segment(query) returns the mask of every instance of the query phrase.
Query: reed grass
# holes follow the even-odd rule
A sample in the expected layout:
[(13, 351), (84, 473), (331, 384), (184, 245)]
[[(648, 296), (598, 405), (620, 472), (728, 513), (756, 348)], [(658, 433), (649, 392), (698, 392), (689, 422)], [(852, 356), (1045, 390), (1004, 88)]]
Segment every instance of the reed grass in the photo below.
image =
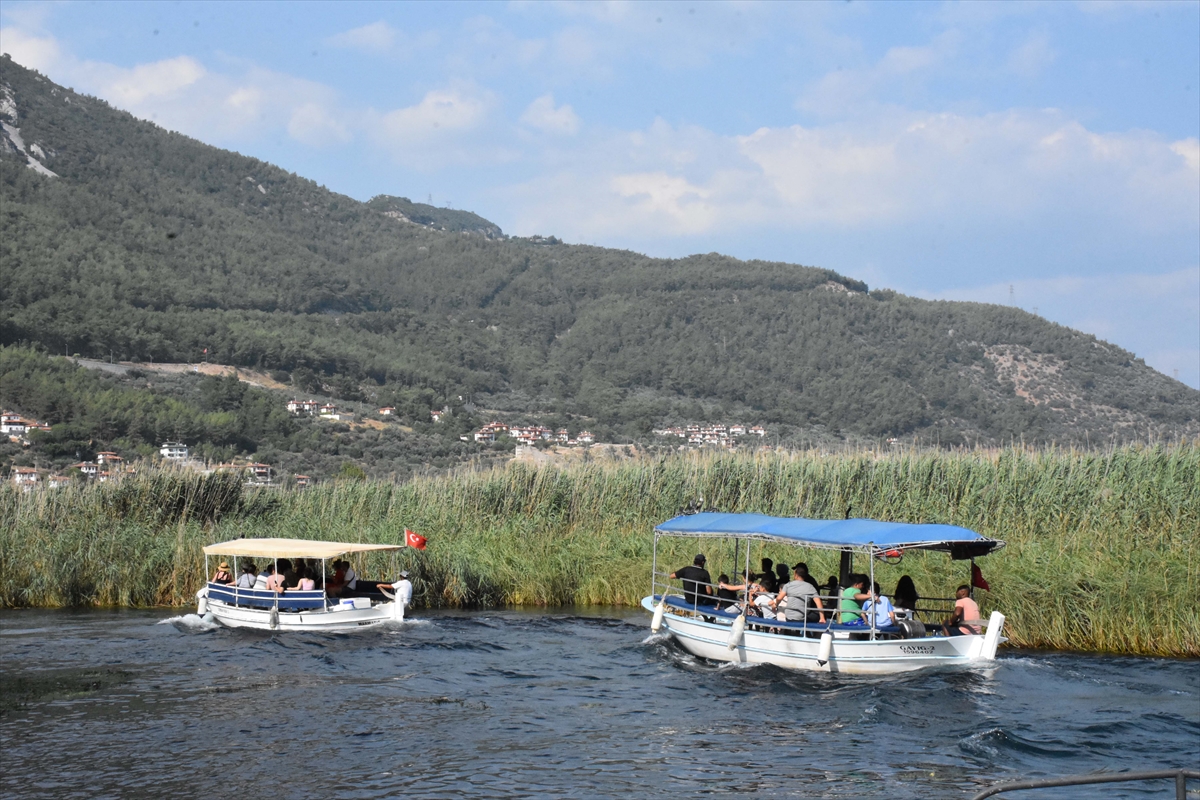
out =
[[(698, 496), (720, 510), (822, 518), (853, 516), (961, 525), (1008, 542), (1007, 547), (979, 562), (993, 590), (978, 593), (985, 615), (994, 607), (1008, 615), (1006, 633), (1017, 646), (1200, 657), (1200, 573), (1195, 552), (1200, 530), (1200, 445), (1188, 443), (1095, 451), (1011, 448), (993, 451), (872, 453), (689, 454), (660, 459), (538, 467), (523, 464), (394, 482), (327, 483), (299, 491), (249, 490), (227, 477), (144, 471), (120, 484), (31, 492), (0, 490), (0, 607), (84, 605), (188, 605), (204, 579), (201, 545), (243, 536), (282, 536), (350, 541), (399, 542), (406, 526), (428, 537), (427, 551), (402, 551), (401, 560), (414, 573), (419, 602), (427, 606), (636, 604), (648, 589), (653, 527)], [(877, 562), (876, 575), (887, 592), (901, 574), (910, 574), (924, 595), (947, 596), (968, 578), (966, 565), (939, 554), (909, 555), (896, 567)], [(752, 556), (793, 562), (803, 556), (818, 579), (837, 572), (837, 553), (755, 544)], [(696, 540), (663, 539), (659, 565), (674, 569), (691, 562)], [(705, 541), (711, 572), (734, 571), (732, 542)], [(363, 564), (364, 574), (387, 569), (383, 557)]]

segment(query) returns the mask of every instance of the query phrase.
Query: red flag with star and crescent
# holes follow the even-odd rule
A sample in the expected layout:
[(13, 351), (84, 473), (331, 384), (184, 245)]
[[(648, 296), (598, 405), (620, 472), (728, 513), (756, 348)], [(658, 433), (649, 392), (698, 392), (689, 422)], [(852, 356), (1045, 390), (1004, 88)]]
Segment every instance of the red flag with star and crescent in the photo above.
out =
[(421, 550), (426, 549), (426, 538), (421, 536), (406, 528), (404, 532), (405, 534), (405, 546), (412, 547)]

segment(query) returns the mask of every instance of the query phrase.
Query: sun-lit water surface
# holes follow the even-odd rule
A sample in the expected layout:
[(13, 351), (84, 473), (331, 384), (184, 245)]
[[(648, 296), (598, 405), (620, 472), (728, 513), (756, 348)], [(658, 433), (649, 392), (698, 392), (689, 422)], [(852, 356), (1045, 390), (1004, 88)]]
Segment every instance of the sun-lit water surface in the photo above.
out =
[[(594, 797), (719, 794), (783, 797), (965, 798), (991, 781), (1097, 770), (1195, 767), (1200, 759), (1200, 663), (1182, 661), (1007, 652), (989, 669), (952, 668), (884, 678), (789, 673), (773, 667), (720, 667), (694, 659), (661, 637), (648, 636), (648, 615), (624, 609), (428, 613), (402, 627), (349, 634), (267, 634), (214, 629), (177, 612), (25, 611), (3, 613), (0, 641), (6, 685), (0, 728), (7, 797), (269, 796), (274, 797)], [(1169, 797), (1169, 784), (1106, 786), (1105, 797)], [(48, 691), (38, 675), (65, 676), (60, 688)], [(1079, 796), (1077, 791), (1017, 795), (1035, 798)]]

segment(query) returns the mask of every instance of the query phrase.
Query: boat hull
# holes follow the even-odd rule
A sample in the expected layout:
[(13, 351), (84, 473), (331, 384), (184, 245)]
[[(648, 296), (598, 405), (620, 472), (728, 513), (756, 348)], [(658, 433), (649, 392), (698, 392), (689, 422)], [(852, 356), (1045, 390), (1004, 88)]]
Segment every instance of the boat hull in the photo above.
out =
[[(819, 659), (821, 639), (776, 634), (746, 629), (738, 646), (731, 650), (728, 645), (732, 629), (729, 623), (707, 622), (699, 617), (686, 616), (668, 608), (663, 615), (659, 632), (669, 634), (688, 652), (699, 657), (721, 662), (757, 664), (771, 664), (788, 669), (853, 674), (891, 674), (936, 666), (987, 663), (994, 659), (994, 644), (1002, 640), (997, 629), (992, 637), (981, 635), (866, 641), (853, 641), (844, 634), (834, 637), (827, 662)], [(641, 603), (652, 614), (655, 610), (655, 598), (647, 597)]]
[(258, 609), (232, 605), (210, 598), (207, 609), (218, 623), (231, 628), (242, 628), (272, 631), (316, 631), (343, 632), (381, 625), (396, 620), (394, 603), (379, 604), (370, 608), (337, 610), (318, 609), (277, 612), (273, 623), (271, 610)]

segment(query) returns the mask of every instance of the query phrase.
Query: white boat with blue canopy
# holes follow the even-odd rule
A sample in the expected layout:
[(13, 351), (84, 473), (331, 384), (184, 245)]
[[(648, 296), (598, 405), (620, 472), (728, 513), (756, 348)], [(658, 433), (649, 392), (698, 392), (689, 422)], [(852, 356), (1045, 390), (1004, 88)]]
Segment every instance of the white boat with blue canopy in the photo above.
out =
[[(270, 589), (245, 588), (211, 580), (197, 593), (198, 615), (229, 627), (281, 631), (348, 631), (404, 620), (405, 602), (379, 586), (381, 582), (356, 578), (354, 587), (339, 588), (336, 598), (326, 591), (324, 577), (332, 560), (346, 555), (399, 551), (402, 546), (279, 538), (235, 539), (205, 546), (205, 576), (212, 576), (210, 557), (224, 558), (236, 565), (248, 560), (256, 564), (266, 561), (278, 571), (281, 560), (302, 559), (320, 563), (321, 584), (313, 590), (290, 588), (280, 593)], [(392, 576), (397, 574), (393, 559)]]
[[(811, 615), (796, 621), (752, 615), (754, 604), (740, 591), (735, 604), (714, 602), (697, 583), (682, 590), (671, 581), (672, 571), (659, 568), (659, 544), (662, 536), (734, 541), (734, 564), (741, 544), (745, 544), (744, 574), (750, 574), (750, 543), (759, 542), (841, 551), (841, 586), (847, 586), (855, 554), (867, 557), (869, 585), (875, 584), (875, 562), (896, 560), (911, 552), (942, 552), (957, 560), (970, 561), (974, 575), (974, 560), (1003, 547), (1005, 543), (954, 525), (900, 523), (866, 519), (824, 520), (713, 512), (682, 514), (655, 527), (651, 592), (641, 603), (652, 615), (651, 630), (669, 635), (691, 654), (715, 661), (739, 663), (767, 663), (790, 669), (848, 673), (893, 673), (940, 665), (985, 663), (993, 660), (1003, 639), (1004, 614), (994, 610), (988, 620), (967, 620), (971, 633), (950, 636), (927, 632), (921, 619), (948, 610), (928, 603), (954, 603), (954, 598), (923, 598), (927, 605), (888, 625), (879, 625), (874, 613), (865, 614), (869, 619), (849, 625), (836, 621), (845, 612), (840, 594), (821, 597), (828, 612), (828, 621), (812, 621)], [(709, 584), (715, 596), (718, 586)]]

